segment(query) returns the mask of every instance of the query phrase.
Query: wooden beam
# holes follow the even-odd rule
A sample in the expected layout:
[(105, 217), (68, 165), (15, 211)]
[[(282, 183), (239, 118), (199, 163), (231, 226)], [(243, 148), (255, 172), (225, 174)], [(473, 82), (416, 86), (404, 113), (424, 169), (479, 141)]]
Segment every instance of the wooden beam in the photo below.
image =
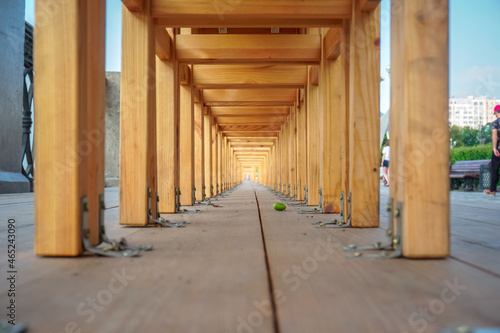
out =
[(319, 66), (315, 65), (309, 67), (309, 76), (308, 81), (311, 85), (318, 86), (319, 82)]
[[(380, 4), (380, 0), (358, 0), (359, 1), (359, 5), (362, 11), (369, 12), (376, 10)], [(356, 0), (352, 0), (355, 1), (357, 1)]]
[(165, 25), (173, 27), (193, 27), (197, 28), (224, 27), (305, 27), (330, 26), (336, 24), (338, 19), (351, 18), (351, 0), (312, 0), (308, 1), (294, 0), (285, 1), (275, 0), (242, 0), (235, 2), (226, 1), (198, 0), (195, 5), (181, 0), (153, 0), (151, 13), (156, 19), (155, 23), (159, 25)]
[(380, 164), (379, 157), (379, 135), (380, 113), (379, 109), (380, 77), (380, 9), (373, 12), (362, 12), (358, 4), (354, 2), (353, 17), (351, 21), (350, 52), (350, 86), (349, 90), (350, 124), (350, 145), (349, 149), (350, 157), (350, 166), (351, 216), (351, 225), (355, 227), (377, 227), (379, 223), (379, 168)]
[(218, 175), (218, 156), (217, 145), (218, 131), (217, 126), (219, 126), (213, 123), (212, 122), (211, 138), (212, 160), (212, 188), (209, 190), (212, 192), (215, 197), (218, 193), (217, 194)]
[(346, 98), (344, 99), (345, 103), (339, 123), (342, 134), (340, 143), (341, 145), (341, 153), (340, 157), (342, 162), (342, 189), (344, 193), (344, 212), (346, 217), (348, 216), (350, 207), (351, 207), (347, 199), (350, 192), (350, 158), (349, 146), (350, 142), (350, 109), (349, 105), (350, 87), (350, 39), (350, 20), (345, 20), (342, 30), (341, 44), (342, 48), (341, 58), (344, 64), (344, 89)]
[(131, 12), (142, 12), (144, 8), (146, 0), (122, 0), (123, 5)]
[(260, 116), (264, 115), (277, 116), (281, 115), (286, 116), (289, 114), (289, 107), (268, 107), (262, 106), (260, 107), (211, 107), (211, 115), (215, 117), (226, 116)]
[(329, 29), (324, 36), (324, 50), (325, 56), (327, 60), (336, 60), (340, 56), (341, 52), (341, 44), (340, 46), (341, 40), (342, 28), (338, 27), (334, 27)]
[[(155, 179), (156, 157), (155, 143), (156, 139), (155, 122), (156, 118), (155, 101), (155, 57), (154, 28), (152, 20), (149, 14), (149, 1), (145, 1), (144, 12), (132, 13), (123, 6), (122, 15), (122, 65), (120, 107), (120, 189), (120, 225), (148, 225), (148, 213), (147, 196), (148, 188), (151, 188), (153, 193), (152, 202), (156, 203), (156, 183)], [(152, 214), (156, 213), (156, 205), (152, 205)]]
[(249, 137), (254, 138), (252, 137), (262, 138), (277, 137), (277, 134), (274, 132), (264, 132), (258, 131), (254, 132), (250, 131), (244, 131), (240, 132), (228, 132), (227, 136), (228, 138), (235, 137)]
[(166, 28), (157, 26), (155, 29), (155, 49), (157, 57), (161, 60), (169, 60), (171, 57), (171, 43), (172, 45), (171, 37)]
[(259, 105), (263, 106), (270, 105), (275, 105), (279, 106), (288, 105), (293, 105), (295, 98), (295, 89), (210, 89), (206, 90), (203, 90), (203, 98), (206, 106), (230, 106)]
[(298, 200), (303, 201), (305, 193), (303, 188), (307, 183), (307, 128), (306, 107), (303, 102), (298, 102), (297, 113), (297, 176), (298, 196)]
[[(192, 81), (191, 80), (191, 67), (186, 64), (179, 64), (179, 82), (181, 86), (190, 86)], [(177, 37), (182, 36), (180, 35), (176, 37), (179, 38)]]
[(176, 55), (179, 60), (191, 63), (224, 63), (247, 62), (288, 62), (297, 63), (320, 62), (320, 35), (227, 35), (187, 35), (177, 36), (176, 43)]
[(220, 126), (220, 130), (226, 133), (233, 131), (261, 131), (270, 132), (268, 131), (279, 132), (280, 130), (281, 124), (279, 123), (273, 123), (275, 124), (267, 125), (269, 124), (263, 125), (222, 125)]
[(194, 104), (194, 176), (196, 192), (195, 191), (196, 201), (202, 201), (203, 188), (205, 181), (205, 174), (204, 170), (205, 166), (204, 156), (204, 117), (202, 108), (200, 104)]
[(262, 116), (256, 115), (258, 116), (248, 116), (240, 117), (236, 116), (230, 117), (216, 117), (216, 122), (221, 125), (226, 124), (245, 124), (249, 125), (258, 124), (283, 124), (286, 120), (286, 116)]
[[(35, 196), (35, 254), (50, 256), (76, 256), (82, 253), (82, 197), (86, 196), (88, 201), (88, 214), (89, 236), (92, 244), (96, 245), (100, 242), (98, 225), (99, 209), (99, 195), (104, 193), (104, 118), (105, 96), (104, 63), (104, 36), (105, 10), (102, 2), (94, 1), (74, 1), (62, 4), (46, 24), (38, 26), (34, 41), (35, 45), (35, 68), (36, 74), (35, 107), (39, 111), (35, 128), (37, 176)], [(41, 13), (51, 2), (42, 0), (36, 3), (35, 13)]]
[(193, 65), (193, 84), (196, 88), (203, 89), (213, 89), (220, 88), (229, 89), (252, 88), (303, 88), (307, 82), (307, 68), (303, 65), (252, 65)]
[(404, 5), (404, 96), (405, 100), (404, 111), (404, 128), (399, 130), (405, 131), (404, 146), (404, 154), (399, 162), (403, 164), (405, 187), (403, 209), (402, 243), (404, 256), (415, 258), (446, 258), (450, 252), (449, 168), (448, 94), (449, 90), (449, 28), (448, 24), (449, 10), (448, 0), (433, 1), (427, 0), (406, 1)]

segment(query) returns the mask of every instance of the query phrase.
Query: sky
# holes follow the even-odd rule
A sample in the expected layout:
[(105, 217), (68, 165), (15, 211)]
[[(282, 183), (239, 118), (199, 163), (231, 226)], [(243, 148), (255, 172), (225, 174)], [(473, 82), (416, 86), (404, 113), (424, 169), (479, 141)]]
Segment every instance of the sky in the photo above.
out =
[[(484, 96), (500, 98), (500, 24), (498, 19), (500, 11), (500, 0), (450, 0), (450, 97)], [(106, 0), (107, 5), (106, 24), (106, 71), (121, 71), (121, 0)], [(390, 108), (390, 76), (386, 70), (390, 63), (390, 0), (381, 0), (381, 64), (380, 69), (381, 75), (384, 79), (381, 83), (380, 109), (383, 114)], [(34, 23), (34, 0), (26, 0), (26, 20), (32, 24)]]

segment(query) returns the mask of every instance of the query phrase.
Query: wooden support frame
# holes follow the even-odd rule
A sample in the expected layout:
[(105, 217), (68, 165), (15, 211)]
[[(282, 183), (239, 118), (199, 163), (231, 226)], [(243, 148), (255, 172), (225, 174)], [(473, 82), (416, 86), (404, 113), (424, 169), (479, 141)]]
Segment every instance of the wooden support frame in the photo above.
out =
[(448, 256), (450, 251), (449, 170), (448, 94), (449, 90), (449, 0), (432, 1), (428, 0), (411, 0), (404, 3), (403, 20), (404, 48), (403, 69), (405, 74), (403, 83), (404, 95), (404, 116), (398, 122), (404, 126), (398, 130), (398, 135), (404, 132), (402, 160), (398, 160), (398, 164), (403, 164), (402, 172), (397, 175), (405, 180), (404, 189), (397, 188), (404, 192), (402, 238), (403, 256), (415, 258), (442, 258)]
[(308, 197), (308, 205), (313, 206), (319, 205), (320, 169), (320, 158), (319, 113), (319, 87), (311, 83), (309, 83), (307, 87), (307, 175)]
[[(99, 221), (100, 197), (104, 192), (104, 110), (105, 106), (104, 43), (105, 7), (99, 0), (74, 1), (62, 4), (48, 23), (37, 28), (35, 39), (35, 82), (35, 106), (38, 111), (35, 126), (37, 176), (35, 196), (35, 212), (36, 220), (34, 254), (50, 256), (76, 256), (82, 253), (82, 199), (85, 195), (88, 200), (88, 216), (89, 238), (92, 245), (100, 243)], [(37, 1), (35, 12), (41, 11), (48, 1)]]
[[(152, 193), (151, 202), (156, 203), (156, 83), (154, 27), (152, 18), (149, 13), (149, 0), (145, 0), (143, 12), (130, 12), (124, 5), (122, 12), (122, 63), (120, 107), (120, 225), (130, 225), (143, 226), (148, 224), (148, 187)], [(156, 204), (152, 204), (151, 209), (152, 216), (156, 217)]]
[(296, 104), (298, 105), (297, 108), (297, 176), (298, 196), (298, 200), (303, 201), (305, 198), (305, 194), (304, 187), (307, 183), (307, 115), (305, 103), (300, 101), (300, 97), (299, 97)]
[(205, 183), (205, 164), (204, 141), (204, 113), (200, 103), (194, 103), (194, 176), (196, 192), (195, 193), (196, 201), (203, 201), (203, 187)]
[(204, 115), (204, 161), (204, 180), (205, 192), (206, 198), (211, 198), (211, 193), (210, 191), (212, 187), (213, 183), (213, 179), (212, 175), (213, 169), (213, 154), (212, 147), (213, 135), (212, 131), (213, 125), (213, 118), (209, 115)]
[(351, 20), (349, 58), (350, 56), (349, 95), (350, 121), (349, 136), (349, 166), (351, 201), (351, 226), (356, 227), (377, 227), (379, 223), (379, 168), (380, 164), (379, 149), (379, 136), (380, 118), (379, 113), (380, 53), (379, 47), (380, 43), (380, 8), (372, 12), (363, 12), (356, 0), (353, 4), (353, 16)]
[[(191, 206), (194, 204), (192, 195), (193, 193), (193, 187), (195, 184), (195, 164), (194, 160), (195, 156), (194, 137), (194, 104), (192, 90), (193, 92), (192, 85), (180, 85), (180, 95), (179, 99), (180, 103), (179, 139), (180, 179), (181, 205), (187, 206)], [(181, 72), (181, 67), (178, 68)]]

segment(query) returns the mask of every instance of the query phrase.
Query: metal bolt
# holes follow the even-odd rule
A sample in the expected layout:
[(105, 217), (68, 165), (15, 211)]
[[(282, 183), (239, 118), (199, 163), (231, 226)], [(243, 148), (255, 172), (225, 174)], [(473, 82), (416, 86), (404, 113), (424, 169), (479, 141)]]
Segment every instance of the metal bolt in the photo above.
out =
[(386, 208), (389, 213), (392, 209), (392, 205), (391, 204), (387, 204), (387, 207)]
[(397, 208), (394, 212), (394, 217), (396, 217), (396, 218), (400, 216), (400, 210), (398, 209)]
[(378, 248), (382, 247), (381, 246), (381, 242), (379, 241), (375, 243), (375, 247)]
[(358, 247), (356, 245), (350, 244), (347, 246), (349, 249), (355, 249)]
[(360, 252), (357, 252), (353, 253), (353, 256), (356, 257), (361, 257), (362, 255), (362, 253)]
[(392, 235), (392, 229), (387, 229), (386, 234), (387, 237), (391, 237)]
[(392, 242), (393, 242), (394, 245), (398, 245), (400, 241), (398, 236), (397, 238), (396, 236), (396, 238), (394, 238)]

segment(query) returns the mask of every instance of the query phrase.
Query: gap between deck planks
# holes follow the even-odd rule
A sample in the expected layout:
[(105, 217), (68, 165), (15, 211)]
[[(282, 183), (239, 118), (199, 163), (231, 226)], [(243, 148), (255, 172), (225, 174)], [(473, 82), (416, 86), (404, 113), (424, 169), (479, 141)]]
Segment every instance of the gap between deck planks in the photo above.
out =
[[(273, 211), (271, 203), (278, 200), (273, 194), (259, 187), (255, 187), (260, 204), (263, 228), (275, 293), (275, 299), (281, 332), (419, 332), (432, 332), (464, 325), (475, 327), (500, 326), (500, 299), (499, 278), (476, 268), (453, 259), (439, 260), (413, 260), (401, 259), (389, 260), (347, 259), (341, 248), (351, 243), (365, 245), (384, 239), (384, 232), (381, 228), (364, 230), (344, 229), (317, 229), (309, 223), (314, 220), (328, 220), (328, 215), (313, 219), (297, 214), (292, 207), (283, 212)], [(457, 291), (458, 295), (448, 305), (440, 300), (448, 282), (454, 284), (455, 280), (466, 289)], [(430, 312), (427, 319), (418, 311), (434, 306), (436, 313)]]

